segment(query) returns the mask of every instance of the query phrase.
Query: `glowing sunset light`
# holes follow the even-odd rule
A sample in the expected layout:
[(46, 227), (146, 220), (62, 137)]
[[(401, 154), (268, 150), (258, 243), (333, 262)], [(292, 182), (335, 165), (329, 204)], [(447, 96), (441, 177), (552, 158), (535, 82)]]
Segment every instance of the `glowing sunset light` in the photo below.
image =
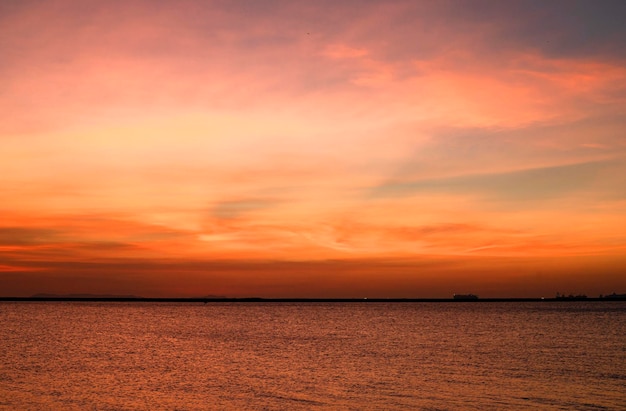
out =
[(328, 2), (96, 1), (84, 3), (55, 1), (3, 1), (0, 12), (0, 294), (10, 296), (50, 293), (136, 294), (145, 296), (384, 297), (449, 297), (460, 289), (486, 296), (551, 296), (558, 290), (593, 295), (626, 290), (626, 32), (621, 18), (626, 12), (625, 2), (425, 2), (403, 1)]

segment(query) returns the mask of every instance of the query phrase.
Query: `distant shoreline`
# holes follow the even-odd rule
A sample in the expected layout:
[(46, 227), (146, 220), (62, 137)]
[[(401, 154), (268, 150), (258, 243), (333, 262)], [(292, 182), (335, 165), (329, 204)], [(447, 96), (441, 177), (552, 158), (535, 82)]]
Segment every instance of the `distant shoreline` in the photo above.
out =
[(432, 303), (479, 303), (502, 302), (587, 302), (626, 301), (623, 297), (613, 298), (539, 298), (482, 298), (471, 300), (447, 298), (258, 298), (254, 297), (244, 298), (161, 298), (127, 297), (61, 297), (0, 297), (0, 302), (92, 302), (155, 303)]

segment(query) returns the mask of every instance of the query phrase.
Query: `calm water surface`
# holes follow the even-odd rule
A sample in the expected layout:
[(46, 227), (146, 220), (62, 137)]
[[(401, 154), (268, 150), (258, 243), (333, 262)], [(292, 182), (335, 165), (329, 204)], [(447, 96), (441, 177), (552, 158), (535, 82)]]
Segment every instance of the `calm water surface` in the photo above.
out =
[(291, 410), (298, 409), (383, 410), (406, 409), (429, 410), (488, 410), (515, 409), (568, 410), (626, 410), (626, 302), (546, 302), (540, 303), (326, 303), (294, 304), (278, 303), (245, 304), (57, 303), (0, 303), (0, 410)]

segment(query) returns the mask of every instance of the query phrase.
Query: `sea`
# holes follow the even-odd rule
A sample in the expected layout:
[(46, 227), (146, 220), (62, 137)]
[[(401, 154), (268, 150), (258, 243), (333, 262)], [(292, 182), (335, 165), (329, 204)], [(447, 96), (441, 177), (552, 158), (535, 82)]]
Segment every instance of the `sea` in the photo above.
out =
[(0, 410), (626, 410), (626, 301), (553, 301), (549, 302), (353, 303), (205, 303), (23, 302), (0, 302)]

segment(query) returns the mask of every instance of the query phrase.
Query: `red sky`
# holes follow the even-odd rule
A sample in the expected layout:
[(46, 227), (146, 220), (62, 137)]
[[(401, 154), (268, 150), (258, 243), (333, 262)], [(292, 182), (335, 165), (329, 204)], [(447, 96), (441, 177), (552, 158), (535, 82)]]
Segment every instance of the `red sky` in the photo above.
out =
[(445, 297), (469, 291), (486, 297), (553, 296), (556, 292), (595, 295), (626, 291), (626, 32), (622, 23), (626, 2), (547, 2), (287, 1), (4, 1), (0, 6), (0, 295), (25, 296), (37, 293), (93, 293), (156, 296), (369, 297)]

